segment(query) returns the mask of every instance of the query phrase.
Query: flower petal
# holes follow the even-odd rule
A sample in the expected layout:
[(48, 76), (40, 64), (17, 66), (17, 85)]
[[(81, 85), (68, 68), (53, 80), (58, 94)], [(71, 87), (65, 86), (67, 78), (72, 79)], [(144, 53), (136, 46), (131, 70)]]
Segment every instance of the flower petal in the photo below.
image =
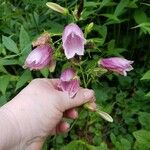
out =
[(25, 63), (24, 67), (27, 68), (31, 69), (31, 70), (35, 69), (33, 70), (39, 70), (45, 67), (50, 63), (52, 55), (52, 48), (47, 44), (45, 45), (43, 45), (39, 46), (32, 51), (28, 56), (25, 62)]
[(84, 37), (84, 35), (82, 31), (79, 27), (79, 26), (73, 23), (72, 23), (68, 25), (67, 25), (64, 30), (62, 38), (63, 41), (66, 41), (67, 37), (73, 32), (81, 38), (85, 40)]
[(75, 79), (71, 81), (70, 82), (68, 89), (69, 95), (71, 98), (75, 96), (78, 91), (80, 87), (79, 81), (76, 79)]
[(104, 68), (109, 69), (107, 70), (113, 71), (125, 76), (127, 75), (126, 71), (130, 71), (134, 68), (130, 65), (134, 62), (120, 57), (112, 57), (110, 58), (106, 58), (99, 60), (98, 64), (99, 62), (99, 66), (100, 65)]
[(67, 69), (65, 69), (61, 74), (60, 79), (63, 81), (69, 81), (73, 79), (75, 75), (75, 71), (73, 69), (69, 68)]
[(72, 23), (67, 26), (66, 27), (63, 34), (62, 38), (63, 44), (63, 48), (66, 56), (68, 60), (69, 59), (75, 56), (75, 54), (82, 55), (84, 54), (84, 44), (85, 40), (82, 30), (75, 24)]

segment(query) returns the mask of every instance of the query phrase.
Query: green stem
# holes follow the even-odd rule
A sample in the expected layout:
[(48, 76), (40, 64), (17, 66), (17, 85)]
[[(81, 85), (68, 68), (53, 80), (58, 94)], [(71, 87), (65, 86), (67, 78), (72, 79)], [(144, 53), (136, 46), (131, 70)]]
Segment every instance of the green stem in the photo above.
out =
[(78, 119), (83, 111), (83, 108), (80, 112), (79, 110), (79, 116), (76, 120), (75, 119), (71, 125), (69, 130), (72, 130), (73, 126), (75, 125), (78, 120)]
[(86, 88), (87, 88), (86, 80), (84, 74), (83, 70), (80, 64), (80, 69), (82, 76), (85, 89)]

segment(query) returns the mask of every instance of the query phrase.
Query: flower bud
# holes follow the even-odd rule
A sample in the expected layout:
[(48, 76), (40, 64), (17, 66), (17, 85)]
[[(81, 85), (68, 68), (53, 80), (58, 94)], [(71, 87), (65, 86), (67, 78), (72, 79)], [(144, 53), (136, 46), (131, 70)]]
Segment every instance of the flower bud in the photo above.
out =
[(127, 72), (133, 70), (133, 67), (130, 65), (134, 62), (123, 58), (117, 57), (112, 57), (110, 58), (104, 58), (99, 60), (98, 64), (102, 67), (106, 69), (111, 71), (116, 72), (122, 75), (127, 76)]
[(47, 2), (46, 5), (53, 10), (65, 15), (68, 14), (68, 10), (65, 8), (55, 3), (51, 2)]

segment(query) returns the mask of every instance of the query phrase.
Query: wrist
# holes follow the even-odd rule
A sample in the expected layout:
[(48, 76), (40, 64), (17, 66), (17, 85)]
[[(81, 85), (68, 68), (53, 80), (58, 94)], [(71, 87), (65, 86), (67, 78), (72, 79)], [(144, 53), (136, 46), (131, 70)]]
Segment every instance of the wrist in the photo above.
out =
[(19, 144), (21, 139), (20, 137), (21, 137), (19, 129), (19, 124), (18, 126), (17, 122), (14, 117), (13, 114), (6, 109), (4, 108), (6, 107), (1, 107), (0, 110), (0, 135), (1, 133), (0, 138), (0, 148), (1, 150), (6, 149), (19, 149), (17, 148)]

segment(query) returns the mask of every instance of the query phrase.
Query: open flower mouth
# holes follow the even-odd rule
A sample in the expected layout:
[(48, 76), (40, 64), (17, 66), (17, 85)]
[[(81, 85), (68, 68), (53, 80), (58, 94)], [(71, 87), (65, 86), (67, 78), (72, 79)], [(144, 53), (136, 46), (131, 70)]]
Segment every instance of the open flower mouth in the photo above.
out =
[(84, 53), (84, 46), (85, 40), (84, 35), (81, 29), (75, 24), (71, 23), (72, 24), (67, 25), (65, 28), (62, 38), (63, 43), (63, 47), (65, 55), (67, 58), (68, 59), (72, 58), (76, 55), (83, 55)]
[(74, 57), (75, 54), (82, 55), (84, 54), (84, 42), (82, 38), (81, 38), (77, 35), (73, 33), (69, 35), (68, 36), (66, 42), (64, 44), (65, 49), (65, 53), (67, 57), (67, 58), (71, 58)]

